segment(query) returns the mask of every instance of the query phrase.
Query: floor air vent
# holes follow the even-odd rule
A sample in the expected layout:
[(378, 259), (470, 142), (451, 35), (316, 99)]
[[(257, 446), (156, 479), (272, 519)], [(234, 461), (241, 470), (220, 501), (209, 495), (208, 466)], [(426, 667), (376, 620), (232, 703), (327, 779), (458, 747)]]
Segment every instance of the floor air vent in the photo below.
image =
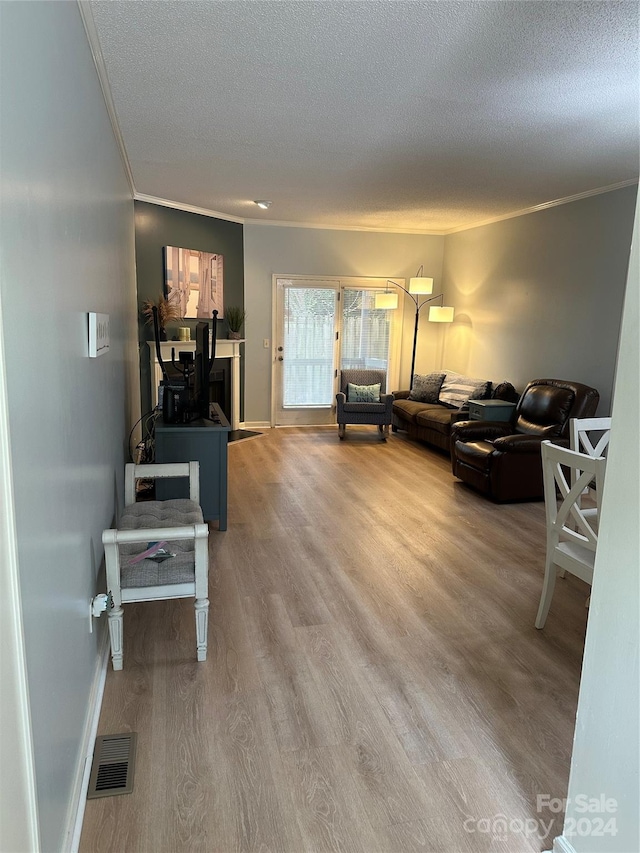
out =
[(125, 733), (123, 734), (101, 736), (96, 739), (92, 768), (87, 795), (87, 799), (131, 793), (133, 788), (136, 742), (136, 733)]

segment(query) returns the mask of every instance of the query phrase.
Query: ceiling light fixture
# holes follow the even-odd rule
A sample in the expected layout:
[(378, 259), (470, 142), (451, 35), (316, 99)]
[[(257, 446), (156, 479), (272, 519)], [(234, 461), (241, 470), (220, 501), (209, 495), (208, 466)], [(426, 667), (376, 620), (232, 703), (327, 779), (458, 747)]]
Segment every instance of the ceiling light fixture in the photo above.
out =
[(267, 210), (271, 206), (272, 202), (269, 200), (255, 200), (254, 202), (256, 205), (262, 209)]

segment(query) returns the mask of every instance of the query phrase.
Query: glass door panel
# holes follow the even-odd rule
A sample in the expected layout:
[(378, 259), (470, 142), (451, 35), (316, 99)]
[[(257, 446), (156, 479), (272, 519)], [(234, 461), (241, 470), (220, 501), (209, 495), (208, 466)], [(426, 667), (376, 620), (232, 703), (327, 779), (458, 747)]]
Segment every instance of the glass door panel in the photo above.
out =
[(333, 284), (317, 286), (279, 279), (277, 283), (277, 379), (279, 390), (276, 417), (276, 424), (292, 424), (331, 423), (333, 419), (337, 340), (336, 317), (337, 287)]
[(342, 308), (342, 327), (340, 365), (342, 369), (367, 368), (381, 369), (388, 372), (389, 364), (391, 322), (391, 312), (385, 309), (375, 309), (374, 304), (375, 293), (385, 291), (373, 289), (361, 289), (344, 287), (343, 291)]

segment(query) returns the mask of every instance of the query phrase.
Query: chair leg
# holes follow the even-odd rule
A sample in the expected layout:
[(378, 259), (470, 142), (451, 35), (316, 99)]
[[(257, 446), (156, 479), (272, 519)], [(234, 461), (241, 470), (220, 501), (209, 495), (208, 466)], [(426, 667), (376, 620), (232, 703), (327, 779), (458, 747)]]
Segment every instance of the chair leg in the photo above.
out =
[(545, 568), (545, 574), (540, 601), (538, 612), (536, 617), (535, 626), (538, 629), (543, 629), (550, 607), (556, 582), (557, 570), (555, 565), (552, 561), (551, 557), (547, 557)]
[(386, 430), (387, 428), (383, 425), (379, 424), (378, 426), (378, 430), (382, 441), (386, 441), (386, 434), (387, 436)]
[(338, 425), (338, 432), (340, 440), (344, 439), (346, 429), (345, 424), (341, 423), (339, 424)]
[(394, 424), (393, 423), (391, 428), (393, 433), (397, 433), (398, 431), (398, 426)]
[(112, 663), (114, 671), (122, 670), (123, 666), (123, 608), (120, 606), (109, 611), (108, 616), (108, 621), (112, 659)]
[(208, 634), (208, 626), (209, 600), (206, 598), (202, 599), (196, 599), (195, 604), (196, 637), (197, 641), (197, 661), (205, 661), (207, 656)]

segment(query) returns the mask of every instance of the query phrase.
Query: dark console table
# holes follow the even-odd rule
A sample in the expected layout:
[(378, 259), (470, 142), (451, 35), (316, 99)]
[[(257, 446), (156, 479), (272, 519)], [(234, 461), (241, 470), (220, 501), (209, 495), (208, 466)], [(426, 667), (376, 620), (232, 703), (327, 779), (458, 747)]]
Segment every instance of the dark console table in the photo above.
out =
[[(230, 425), (217, 404), (211, 404), (213, 417), (218, 421), (200, 419), (187, 424), (167, 424), (160, 418), (155, 425), (155, 459), (160, 463), (198, 461), (200, 468), (200, 501), (205, 521), (218, 521), (219, 530), (227, 530), (227, 447)], [(156, 496), (158, 500), (188, 497), (188, 487), (180, 480), (159, 480), (156, 484)]]

